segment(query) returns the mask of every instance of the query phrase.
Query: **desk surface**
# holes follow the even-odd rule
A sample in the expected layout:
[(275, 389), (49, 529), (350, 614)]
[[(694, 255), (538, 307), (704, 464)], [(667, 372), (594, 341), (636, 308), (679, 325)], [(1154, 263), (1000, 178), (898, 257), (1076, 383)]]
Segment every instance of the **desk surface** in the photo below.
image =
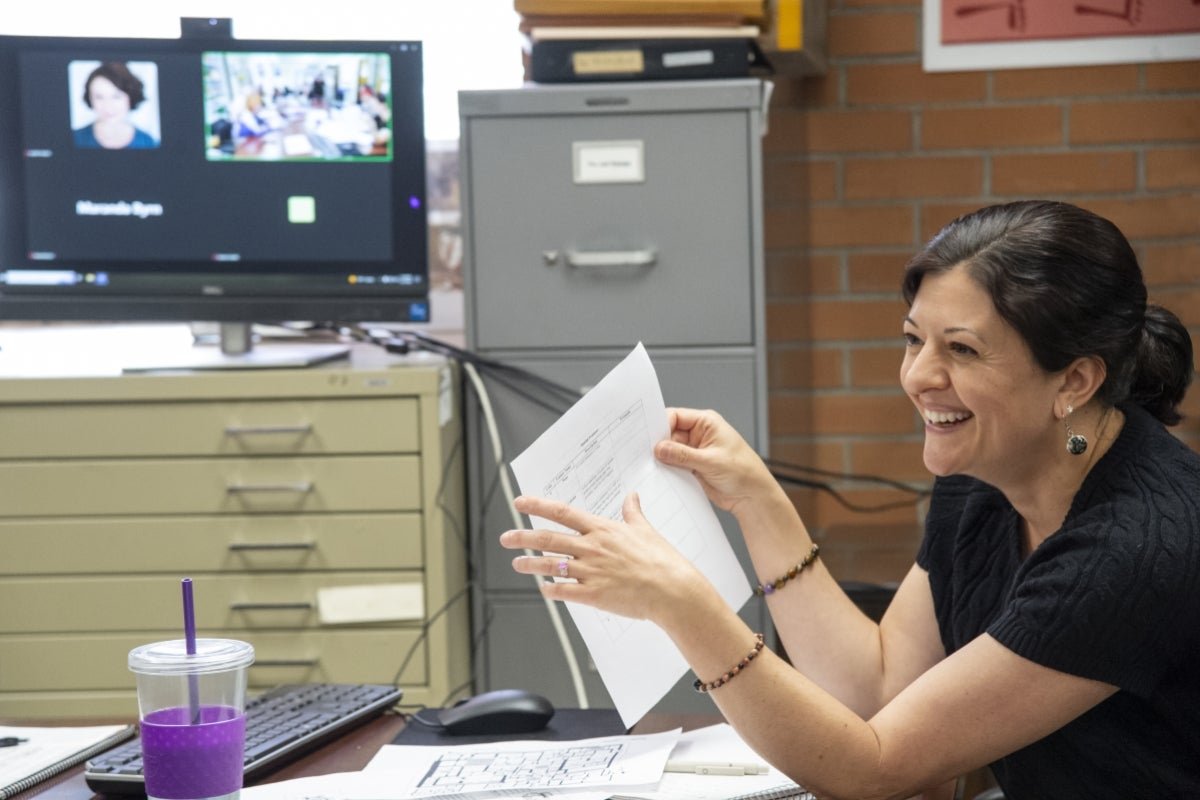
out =
[[(274, 782), (296, 778), (362, 769), (383, 745), (390, 744), (405, 724), (401, 716), (387, 714), (353, 730), (327, 745), (273, 772), (261, 782)], [(13, 800), (88, 800), (97, 796), (85, 783), (82, 765), (13, 797)], [(649, 716), (635, 726), (632, 732), (638, 734), (659, 732), (679, 727), (691, 729), (722, 721), (718, 714), (655, 714)], [(20, 724), (39, 724), (25, 721)], [(100, 724), (93, 721), (81, 724)]]

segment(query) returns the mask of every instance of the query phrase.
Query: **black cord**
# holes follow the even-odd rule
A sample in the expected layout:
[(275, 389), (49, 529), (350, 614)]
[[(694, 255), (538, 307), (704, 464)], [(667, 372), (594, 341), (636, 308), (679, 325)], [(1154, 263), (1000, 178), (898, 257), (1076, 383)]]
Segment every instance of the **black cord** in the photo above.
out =
[(399, 685), (401, 677), (418, 648), (424, 641), (432, 624), (445, 613), (459, 600), (468, 595), (471, 585), (469, 583), (451, 597), (433, 614), (426, 619), (421, 627), (420, 632), (403, 659), (392, 682), (395, 685)]
[(780, 477), (777, 470), (787, 470), (826, 477), (852, 481), (871, 482), (880, 483), (899, 490), (921, 496), (927, 496), (930, 491), (926, 488), (913, 486), (903, 482), (883, 476), (840, 472), (801, 465), (768, 458), (763, 460), (775, 476)]
[(772, 472), (773, 477), (780, 482), (811, 488), (826, 492), (832, 496), (837, 502), (850, 511), (864, 513), (875, 513), (914, 506), (922, 501), (930, 492), (923, 492), (910, 499), (874, 505), (863, 505), (851, 502), (829, 484), (795, 476), (782, 475)]

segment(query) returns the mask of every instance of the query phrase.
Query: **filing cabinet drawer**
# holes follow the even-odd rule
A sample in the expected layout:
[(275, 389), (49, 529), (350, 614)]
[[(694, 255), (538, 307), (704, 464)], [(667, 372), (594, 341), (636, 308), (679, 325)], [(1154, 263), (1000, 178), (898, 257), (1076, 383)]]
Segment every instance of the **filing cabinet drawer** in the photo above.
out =
[(184, 516), (76, 518), (0, 519), (0, 574), (31, 575), (109, 573), (179, 573), (371, 569), (415, 569), (423, 566), (422, 519), (418, 512), (386, 513), (282, 514), (231, 516)]
[(417, 402), (406, 398), (266, 401), (90, 404), (48, 404), (0, 406), (0, 458), (98, 457), (102, 456), (310, 454), (414, 452), (419, 450)]
[[(146, 630), (168, 630), (179, 624), (182, 616), (179, 578), (163, 576), (119, 576), (11, 578), (0, 580), (0, 608), (23, 608), (22, 614), (6, 614), (0, 621), (0, 633), (52, 633), (121, 631), (128, 628), (130, 619)], [(340, 573), (305, 572), (291, 575), (249, 574), (192, 575), (195, 579), (195, 611), (198, 624), (204, 628), (218, 628), (239, 632), (242, 637), (252, 630), (324, 628), (320, 620), (318, 593), (323, 588), (380, 585), (402, 585), (413, 587), (420, 602), (408, 625), (424, 617), (425, 609), (421, 572), (376, 572)]]
[[(249, 670), (250, 687), (261, 690), (283, 682), (314, 682), (334, 680), (344, 682), (390, 683), (400, 665), (421, 634), (419, 623), (410, 628), (392, 628), (383, 635), (374, 629), (289, 632), (260, 632), (247, 635), (244, 631), (200, 630), (199, 636), (242, 639), (254, 645), (256, 662)], [(96, 634), (5, 636), (0, 638), (0, 705), (8, 692), (134, 690), (134, 677), (127, 667), (128, 652), (135, 647), (153, 641), (183, 637), (178, 630), (165, 630), (109, 635)], [(405, 671), (404, 681), (419, 684), (427, 682), (423, 644), (419, 644)]]
[[(745, 165), (752, 135), (745, 107), (713, 112), (556, 114), (464, 117), (470, 180), (470, 224), (472, 296), (487, 300), (470, 305), (472, 337), (490, 349), (628, 347), (640, 340), (648, 346), (751, 345), (755, 338), (752, 220), (753, 186)], [(599, 168), (594, 179), (579, 174), (578, 160), (609, 147), (632, 154), (641, 176), (623, 178)], [(514, 186), (538, 199), (513, 206)], [(743, 86), (748, 104), (757, 104), (757, 85)], [(537, 308), (537, 314), (513, 314), (520, 308)], [(485, 209), (505, 209), (512, 213), (484, 213)]]
[(422, 488), (419, 456), (379, 456), (231, 459), (222, 458), (187, 460), (156, 459), (37, 462), (13, 461), (0, 463), (0, 516), (54, 516), (126, 514), (231, 514), (317, 512), (420, 509)]

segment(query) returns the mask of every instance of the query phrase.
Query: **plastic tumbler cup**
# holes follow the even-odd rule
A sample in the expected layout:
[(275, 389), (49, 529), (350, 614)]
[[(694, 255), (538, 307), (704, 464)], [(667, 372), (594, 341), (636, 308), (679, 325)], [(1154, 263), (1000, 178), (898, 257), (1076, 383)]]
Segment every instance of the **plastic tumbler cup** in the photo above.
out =
[(189, 655), (187, 640), (166, 641), (140, 646), (129, 652), (128, 665), (136, 676), (146, 795), (153, 800), (237, 800), (242, 787), (245, 738), (245, 701), (248, 667), (254, 660), (253, 646), (238, 640), (196, 638), (195, 652)]

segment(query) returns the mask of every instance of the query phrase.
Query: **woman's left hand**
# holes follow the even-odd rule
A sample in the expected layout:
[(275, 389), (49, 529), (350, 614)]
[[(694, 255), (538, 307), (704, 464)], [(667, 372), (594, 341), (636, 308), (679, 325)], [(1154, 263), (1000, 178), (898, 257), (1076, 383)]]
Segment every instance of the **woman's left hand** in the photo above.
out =
[(573, 579), (542, 582), (541, 591), (550, 599), (578, 602), (626, 617), (651, 620), (661, 624), (673, 615), (686, 614), (689, 604), (704, 587), (712, 588), (700, 572), (652, 527), (643, 514), (636, 492), (629, 494), (622, 505), (622, 520), (607, 519), (561, 502), (538, 497), (524, 496), (517, 498), (514, 506), (523, 514), (550, 520), (578, 534), (541, 529), (507, 531), (500, 536), (501, 545), (510, 549), (526, 549), (554, 555), (517, 556), (512, 563), (517, 573)]

